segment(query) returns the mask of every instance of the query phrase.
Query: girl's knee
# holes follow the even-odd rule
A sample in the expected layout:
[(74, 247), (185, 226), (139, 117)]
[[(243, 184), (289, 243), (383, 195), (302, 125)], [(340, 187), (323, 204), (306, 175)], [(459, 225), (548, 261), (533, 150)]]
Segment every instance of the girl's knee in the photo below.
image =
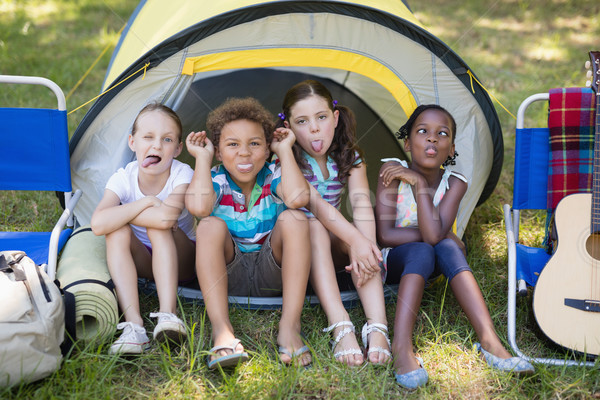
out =
[(436, 264), (439, 271), (445, 276), (446, 276), (449, 282), (460, 273), (466, 271), (471, 271), (460, 247), (453, 239), (445, 239), (435, 246), (436, 256)]
[(435, 250), (433, 246), (425, 242), (415, 242), (411, 244), (410, 251), (412, 259), (422, 260), (425, 264), (433, 264), (435, 261)]
[(390, 251), (387, 258), (388, 274), (388, 282), (395, 282), (400, 280), (401, 276), (409, 274), (416, 274), (422, 276), (426, 281), (434, 271), (435, 263), (435, 253), (432, 246), (424, 242), (412, 242), (398, 246)]
[(165, 249), (174, 248), (175, 241), (174, 239), (173, 232), (170, 228), (168, 230), (156, 228), (147, 228), (146, 232), (152, 248), (155, 250), (161, 248), (167, 248)]
[(458, 261), (460, 260), (466, 262), (463, 251), (455, 241), (449, 238), (444, 239), (434, 246), (435, 252), (437, 257), (448, 258), (452, 258)]
[(125, 245), (129, 246), (129, 245), (133, 232), (130, 226), (127, 224), (109, 234), (108, 232), (105, 236), (107, 246), (116, 245)]
[(458, 244), (453, 240), (449, 238), (442, 239), (439, 243), (434, 246), (436, 250), (437, 251), (442, 250), (449, 251), (453, 251), (457, 250), (460, 251)]

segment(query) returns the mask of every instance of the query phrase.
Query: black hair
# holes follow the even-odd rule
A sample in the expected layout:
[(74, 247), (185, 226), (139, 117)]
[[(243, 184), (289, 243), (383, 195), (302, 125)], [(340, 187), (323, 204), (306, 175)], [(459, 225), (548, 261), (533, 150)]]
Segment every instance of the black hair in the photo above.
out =
[[(418, 116), (427, 110), (433, 109), (434, 110), (438, 110), (446, 114), (449, 118), (451, 122), (450, 128), (452, 136), (452, 143), (455, 143), (456, 133), (456, 123), (454, 118), (451, 113), (441, 106), (436, 104), (426, 104), (424, 105), (419, 105), (410, 116), (404, 125), (399, 128), (395, 135), (399, 140), (408, 139), (413, 126)], [(444, 166), (457, 164), (455, 160), (459, 153), (455, 151), (453, 156), (448, 156), (447, 160), (443, 164)]]
[(257, 123), (262, 127), (265, 137), (266, 143), (270, 144), (273, 138), (274, 124), (274, 117), (257, 99), (250, 97), (245, 98), (229, 98), (219, 106), (209, 113), (206, 124), (208, 130), (212, 137), (213, 145), (218, 146), (220, 139), (222, 129), (228, 123), (238, 120), (245, 119)]

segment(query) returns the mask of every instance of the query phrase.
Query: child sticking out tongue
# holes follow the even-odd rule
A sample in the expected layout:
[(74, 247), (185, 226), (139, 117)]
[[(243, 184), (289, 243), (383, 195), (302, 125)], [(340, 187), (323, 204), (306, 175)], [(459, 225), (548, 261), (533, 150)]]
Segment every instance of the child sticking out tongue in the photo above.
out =
[(142, 163), (142, 167), (145, 168), (153, 164), (160, 162), (160, 157), (156, 156), (149, 156), (145, 158)]
[(311, 146), (314, 151), (318, 153), (319, 152), (322, 150), (323, 146), (323, 141), (321, 140), (316, 140), (311, 142)]

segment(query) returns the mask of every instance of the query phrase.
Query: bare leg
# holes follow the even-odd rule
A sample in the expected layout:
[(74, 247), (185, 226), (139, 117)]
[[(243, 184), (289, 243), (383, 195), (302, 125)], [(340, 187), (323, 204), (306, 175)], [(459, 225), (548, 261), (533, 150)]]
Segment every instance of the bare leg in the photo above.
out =
[[(218, 217), (205, 217), (198, 224), (197, 233), (196, 270), (205, 305), (212, 327), (213, 346), (229, 346), (235, 338), (234, 331), (229, 318), (227, 277), (226, 264), (234, 258), (234, 246), (225, 222)], [(219, 350), (219, 356), (230, 354), (229, 350)], [(239, 343), (235, 352), (243, 352), (243, 346)], [(208, 237), (212, 240), (202, 240)]]
[(398, 296), (394, 324), (394, 336), (392, 346), (394, 361), (394, 368), (398, 374), (405, 374), (420, 367), (415, 358), (412, 340), (414, 327), (419, 310), (425, 285), (425, 279), (420, 275), (411, 273), (403, 276), (400, 281), (398, 292)]
[(504, 359), (512, 357), (509, 352), (505, 349), (497, 335), (487, 307), (478, 285), (473, 275), (470, 271), (463, 271), (458, 274), (450, 281), (450, 285), (461, 307), (464, 311), (475, 331), (480, 341), (483, 348), (492, 354)]
[[(331, 253), (331, 243), (330, 234), (322, 224), (316, 219), (309, 220), (312, 257), (310, 276), (311, 285), (315, 291), (323, 309), (328, 319), (328, 324), (331, 325), (343, 321), (349, 321), (350, 317), (342, 303), (336, 277), (334, 264)], [(351, 333), (343, 337), (334, 350), (334, 352), (350, 349), (358, 349), (360, 348), (355, 335)], [(354, 366), (362, 364), (364, 360), (362, 355), (352, 354), (338, 357), (338, 361), (342, 362), (350, 366)], [(348, 327), (340, 326), (333, 330), (332, 334), (334, 338), (343, 330)]]
[(151, 260), (149, 252), (135, 236), (128, 224), (111, 233), (106, 235), (107, 263), (111, 277), (115, 285), (119, 305), (124, 315), (125, 321), (133, 323), (142, 326), (144, 325), (140, 310), (137, 277), (138, 279), (138, 272), (135, 265), (139, 265), (143, 271), (150, 271), (151, 265)]
[[(301, 334), (301, 315), (303, 307), (310, 268), (311, 253), (308, 222), (304, 214), (297, 210), (286, 210), (279, 216), (271, 236), (271, 243), (275, 260), (282, 268), (282, 291), (283, 303), (277, 343), (286, 348), (292, 353), (304, 346)], [(299, 356), (298, 362), (302, 365), (308, 365), (311, 361), (311, 354), (307, 352)], [(283, 363), (291, 363), (292, 361), (287, 354), (280, 354)]]
[[(365, 314), (368, 324), (379, 323), (387, 326), (387, 318), (385, 308), (385, 303), (383, 291), (383, 285), (380, 274), (377, 274), (357, 289)], [(379, 347), (385, 349), (391, 350), (384, 335), (374, 330), (368, 337), (369, 348)], [(389, 360), (389, 356), (381, 352), (373, 351), (369, 356), (369, 362), (377, 364), (385, 363)], [(356, 285), (356, 277), (352, 275)]]

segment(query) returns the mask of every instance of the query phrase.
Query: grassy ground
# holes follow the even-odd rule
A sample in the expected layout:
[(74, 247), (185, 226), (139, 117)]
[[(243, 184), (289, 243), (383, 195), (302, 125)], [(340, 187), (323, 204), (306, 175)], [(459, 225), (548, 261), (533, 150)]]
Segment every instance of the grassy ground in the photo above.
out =
[[(41, 382), (0, 391), (0, 398), (265, 398), (390, 398), (410, 396), (395, 385), (390, 368), (366, 366), (354, 369), (345, 368), (332, 361), (328, 338), (319, 332), (327, 320), (319, 308), (307, 308), (302, 318), (306, 336), (315, 353), (313, 368), (307, 371), (283, 367), (278, 363), (274, 345), (279, 311), (232, 311), (232, 321), (245, 345), (252, 353), (252, 360), (231, 373), (208, 372), (205, 362), (210, 333), (203, 307), (183, 303), (182, 310), (193, 331), (193, 338), (179, 351), (157, 348), (141, 358), (124, 359), (107, 356), (105, 344), (78, 348), (55, 374)], [(587, 52), (598, 46), (600, 5), (596, 0), (524, 0), (485, 2), (474, 0), (435, 0), (424, 2), (411, 2), (412, 10), (425, 25), (465, 60), (486, 87), (514, 114), (522, 100), (531, 94), (562, 86), (583, 86), (585, 81), (584, 62), (588, 59)], [(453, 297), (443, 284), (427, 290), (415, 331), (415, 345), (430, 375), (429, 385), (413, 396), (427, 398), (600, 398), (600, 376), (596, 368), (539, 367), (532, 377), (516, 377), (491, 371), (470, 348), (477, 339)], [(137, 0), (21, 1), (0, 0), (0, 72), (8, 74), (41, 75), (54, 80), (68, 93), (104, 48), (116, 44), (119, 31), (137, 4)], [(506, 251), (501, 205), (510, 201), (515, 120), (497, 105), (505, 140), (505, 166), (496, 190), (487, 202), (475, 210), (466, 233), (469, 249), (469, 261), (481, 286), (501, 339), (506, 340)], [(39, 196), (13, 192), (0, 195), (0, 230), (47, 229), (59, 208), (53, 195)], [(564, 353), (539, 338), (527, 300), (518, 303), (521, 327), (517, 334), (521, 349), (528, 353), (565, 357)], [(68, 100), (68, 109), (72, 110), (98, 93), (110, 58), (110, 50)], [(43, 91), (32, 95), (16, 87), (0, 90), (0, 106), (43, 104), (51, 102)], [(528, 124), (543, 124), (545, 111), (542, 105), (531, 112)], [(85, 113), (85, 108), (68, 116), (71, 134)], [(538, 243), (544, 235), (538, 227), (524, 237), (528, 243)], [(155, 310), (156, 299), (152, 296), (143, 296), (144, 313)], [(353, 309), (350, 316), (359, 327), (365, 321), (360, 309)], [(535, 227), (540, 216), (530, 215), (525, 224)], [(389, 321), (393, 321), (394, 303), (387, 308)]]

